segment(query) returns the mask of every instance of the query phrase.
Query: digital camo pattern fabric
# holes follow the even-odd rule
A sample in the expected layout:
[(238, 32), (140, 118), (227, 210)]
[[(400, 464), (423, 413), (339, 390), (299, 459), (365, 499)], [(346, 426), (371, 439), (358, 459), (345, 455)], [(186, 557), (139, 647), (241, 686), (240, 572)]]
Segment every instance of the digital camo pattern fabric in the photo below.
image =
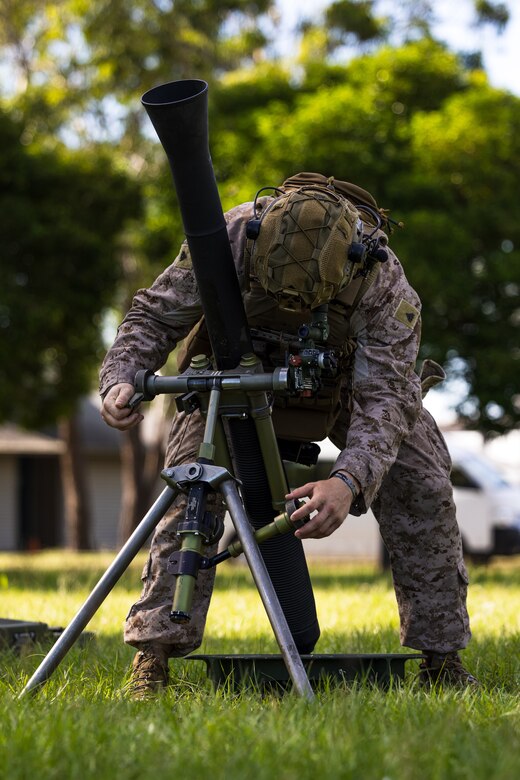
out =
[[(178, 522), (183, 519), (186, 505), (186, 497), (181, 494), (155, 530), (148, 559), (143, 570), (142, 579), (143, 587), (140, 599), (132, 607), (127, 618), (125, 628), (125, 642), (138, 647), (144, 642), (164, 645), (171, 657), (187, 655), (201, 644), (215, 577), (215, 568), (200, 571), (196, 581), (191, 621), (186, 624), (175, 624), (170, 619), (176, 577), (167, 571), (169, 557), (180, 549), (181, 539), (176, 534)], [(173, 421), (166, 460), (166, 466), (180, 465), (196, 460), (198, 448), (203, 436), (204, 425), (199, 411), (187, 416), (183, 413), (177, 414)], [(216, 494), (209, 495), (207, 509), (224, 519), (225, 510), (222, 501)], [(209, 545), (204, 548), (204, 553), (209, 556), (216, 554), (217, 545)]]
[(410, 436), (402, 442), (395, 462), (390, 469), (371, 507), (378, 521), (383, 538), (389, 554), (400, 619), (402, 645), (419, 650), (432, 650), (441, 653), (464, 648), (471, 637), (466, 603), (468, 576), (463, 559), (461, 539), (457, 523), (451, 483), (449, 478), (451, 463), (447, 448), (435, 422), (427, 410), (423, 409)]
[[(466, 604), (467, 575), (464, 566), (449, 477), (449, 460), (442, 437), (422, 404), (420, 378), (415, 370), (420, 338), (420, 300), (409, 284), (398, 259), (388, 247), (388, 259), (359, 303), (353, 308), (346, 289), (330, 307), (331, 343), (335, 345), (351, 339), (357, 344), (353, 359), (341, 378), (341, 407), (330, 438), (341, 450), (333, 470), (344, 469), (356, 477), (362, 488), (352, 510), (358, 515), (373, 507), (389, 550), (400, 617), (402, 642), (414, 649), (444, 651), (464, 648), (470, 636)], [(118, 382), (132, 382), (137, 369), (159, 370), (178, 341), (186, 336), (200, 319), (202, 311), (187, 246), (183, 245), (177, 258), (147, 290), (139, 290), (101, 369), (101, 393)], [(179, 506), (161, 523), (154, 538), (141, 599), (130, 611), (125, 638), (132, 644), (155, 640), (169, 644), (172, 655), (182, 655), (200, 643), (214, 576), (212, 572), (201, 572), (196, 597), (196, 615), (188, 626), (175, 626), (168, 621), (174, 577), (167, 574), (165, 562), (177, 543), (174, 526), (183, 509)], [(252, 309), (255, 298), (244, 262), (247, 222), (252, 216), (251, 202), (227, 212), (228, 231), (248, 317), (272, 326), (272, 301)], [(201, 435), (200, 420), (176, 418), (171, 433), (167, 461), (174, 465), (195, 458)], [(294, 315), (286, 325), (293, 331)]]

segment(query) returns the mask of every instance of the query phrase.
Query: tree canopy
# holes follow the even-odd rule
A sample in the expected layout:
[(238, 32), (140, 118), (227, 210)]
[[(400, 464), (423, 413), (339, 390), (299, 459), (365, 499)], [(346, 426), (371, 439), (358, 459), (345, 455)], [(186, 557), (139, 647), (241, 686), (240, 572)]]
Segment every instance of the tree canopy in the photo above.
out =
[(24, 144), (23, 128), (0, 112), (0, 233), (2, 245), (2, 282), (0, 292), (0, 366), (3, 392), (0, 397), (0, 420), (12, 419), (39, 428), (69, 412), (79, 397), (91, 390), (93, 377), (101, 356), (101, 320), (103, 312), (112, 302), (121, 273), (118, 253), (124, 250), (119, 238), (125, 219), (136, 216), (139, 209), (139, 192), (125, 174), (115, 171), (106, 155), (75, 152), (63, 148), (51, 151), (36, 150)]
[[(0, 44), (11, 59), (13, 82), (3, 102), (23, 124), (15, 131), (4, 117), (1, 132), (37, 143), (38, 154), (28, 145), (13, 142), (4, 175), (6, 206), (15, 216), (10, 226), (5, 219), (0, 228), (10, 265), (9, 318), (17, 317), (15, 301), (20, 290), (29, 302), (39, 272), (48, 286), (60, 269), (81, 281), (85, 299), (87, 285), (99, 303), (87, 342), (100, 343), (99, 313), (106, 304), (127, 299), (128, 290), (151, 279), (170, 260), (183, 235), (167, 166), (138, 98), (151, 85), (183, 77), (207, 78), (210, 82), (210, 143), (224, 208), (252, 198), (260, 187), (277, 183), (298, 170), (316, 170), (353, 181), (370, 190), (405, 228), (394, 231), (391, 241), (424, 302), (423, 357), (433, 357), (467, 382), (468, 396), (459, 409), (469, 423), (485, 431), (506, 431), (520, 420), (519, 378), (519, 223), (515, 186), (519, 175), (519, 98), (491, 87), (475, 52), (453, 53), (432, 35), (433, 3), (344, 0), (329, 3), (320, 22), (307, 22), (300, 28), (300, 49), (290, 61), (269, 57), (269, 32), (275, 30), (272, 1), (170, 2), (55, 0), (49, 3), (2, 0)], [(64, 376), (63, 361), (71, 368), (71, 346), (51, 341), (47, 352), (34, 351), (33, 362), (40, 367), (29, 390), (46, 387), (38, 408), (52, 409), (52, 382), (42, 383), (41, 377)], [(137, 270), (126, 282), (127, 295), (116, 294), (115, 227), (137, 211), (136, 186), (141, 191), (146, 208), (138, 230), (129, 235), (126, 267)], [(72, 332), (62, 307), (54, 312), (51, 294), (44, 312), (41, 294), (33, 297), (34, 324), (18, 323), (29, 347), (44, 322), (55, 323), (56, 333)], [(503, 29), (509, 17), (507, 4), (473, 2), (477, 21)], [(104, 288), (87, 258), (104, 246)], [(9, 175), (31, 181), (23, 196), (12, 184)], [(86, 303), (70, 296), (71, 319), (81, 313)], [(82, 151), (65, 151), (62, 140)]]
[[(300, 170), (314, 170), (355, 182), (370, 190), (405, 228), (394, 232), (390, 240), (424, 302), (422, 357), (434, 358), (445, 365), (450, 375), (464, 378), (469, 392), (459, 410), (469, 424), (486, 431), (506, 431), (519, 421), (520, 354), (518, 347), (520, 271), (520, 208), (515, 193), (520, 174), (520, 99), (491, 87), (482, 71), (468, 71), (456, 55), (428, 38), (398, 48), (387, 47), (338, 67), (314, 62), (298, 88), (292, 87), (289, 74), (254, 71), (241, 80), (229, 80), (216, 95), (215, 161), (228, 205), (234, 199), (251, 200), (259, 186), (279, 185), (286, 177)], [(272, 93), (244, 114), (241, 110), (241, 93), (267, 95), (266, 80), (272, 85)], [(228, 119), (236, 110), (238, 131)], [(243, 164), (238, 187), (235, 171)]]

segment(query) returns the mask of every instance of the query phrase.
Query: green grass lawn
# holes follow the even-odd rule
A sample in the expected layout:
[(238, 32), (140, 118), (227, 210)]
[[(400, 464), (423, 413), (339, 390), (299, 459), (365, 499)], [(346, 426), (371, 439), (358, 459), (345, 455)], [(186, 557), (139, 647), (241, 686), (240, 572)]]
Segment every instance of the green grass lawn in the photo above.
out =
[[(134, 652), (122, 643), (122, 626), (127, 610), (138, 594), (142, 556), (129, 569), (88, 626), (96, 638), (72, 649), (40, 693), (17, 700), (17, 695), (44, 656), (44, 648), (32, 648), (22, 656), (0, 651), (0, 778), (179, 778), (277, 779), (352, 778), (359, 780), (519, 779), (520, 770), (520, 558), (472, 570), (469, 603), (474, 638), (463, 655), (466, 664), (484, 684), (480, 692), (422, 691), (415, 680), (416, 662), (408, 662), (405, 682), (384, 690), (365, 683), (328, 685), (320, 690), (311, 704), (293, 695), (266, 694), (256, 690), (214, 690), (201, 662), (177, 660), (170, 662), (175, 684), (155, 701), (131, 702), (120, 694)], [(399, 653), (397, 612), (390, 577), (370, 567), (310, 563), (322, 631), (316, 653)], [(0, 554), (0, 616), (66, 626), (113, 558), (110, 554), (73, 555), (62, 551), (28, 555)], [(247, 567), (225, 563), (220, 568), (201, 653), (279, 653)]]

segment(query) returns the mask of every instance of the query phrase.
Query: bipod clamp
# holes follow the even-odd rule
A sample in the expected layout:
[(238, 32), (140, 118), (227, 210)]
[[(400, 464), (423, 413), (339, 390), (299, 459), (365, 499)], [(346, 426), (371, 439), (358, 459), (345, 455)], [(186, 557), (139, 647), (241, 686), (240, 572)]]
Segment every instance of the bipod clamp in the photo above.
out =
[(203, 568), (208, 559), (203, 554), (203, 546), (213, 544), (219, 541), (224, 529), (222, 521), (210, 512), (206, 511), (207, 494), (217, 489), (224, 480), (235, 480), (225, 468), (206, 463), (196, 462), (162, 470), (161, 476), (171, 488), (186, 493), (188, 497), (184, 519), (179, 523), (177, 534), (183, 539), (180, 550), (172, 554), (168, 560), (167, 571), (176, 577), (176, 584), (170, 618), (174, 623), (186, 623), (190, 621), (194, 590), (199, 569)]

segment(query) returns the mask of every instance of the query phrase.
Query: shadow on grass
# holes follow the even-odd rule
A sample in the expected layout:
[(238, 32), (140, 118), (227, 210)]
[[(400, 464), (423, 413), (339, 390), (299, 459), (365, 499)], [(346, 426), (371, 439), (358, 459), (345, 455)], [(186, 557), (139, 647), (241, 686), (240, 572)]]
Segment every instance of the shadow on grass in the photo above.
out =
[[(28, 566), (25, 570), (18, 565), (9, 566), (3, 563), (0, 574), (0, 590), (9, 588), (32, 591), (57, 591), (64, 590), (68, 592), (88, 590), (92, 590), (104, 574), (110, 563), (104, 568), (98, 565), (93, 565), (88, 568), (77, 568), (68, 564), (60, 568), (40, 568), (31, 561), (32, 556), (28, 556)], [(118, 588), (130, 591), (134, 591), (140, 584), (140, 577), (143, 564), (134, 562), (122, 575), (117, 584)]]
[[(44, 687), (46, 698), (60, 695), (107, 699), (119, 696), (128, 675), (135, 649), (124, 645), (121, 636), (99, 636), (83, 644), (76, 644), (67, 654)], [(464, 665), (481, 681), (483, 691), (495, 694), (517, 694), (520, 677), (520, 634), (508, 637), (491, 637), (472, 641), (468, 649), (462, 653)], [(355, 631), (322, 636), (313, 654), (375, 654), (412, 653), (410, 649), (400, 647), (396, 632), (389, 628), (378, 631)], [(28, 648), (21, 654), (6, 650), (0, 651), (0, 690), (14, 697), (19, 693), (49, 651), (51, 645), (41, 644)], [(198, 655), (226, 655), (281, 654), (273, 638), (265, 635), (239, 638), (214, 637), (207, 635), (201, 648), (194, 652)], [(173, 684), (201, 690), (212, 690), (213, 686), (207, 674), (205, 662), (188, 659), (170, 659), (170, 670)], [(405, 680), (413, 680), (418, 668), (417, 660), (408, 660), (405, 667)]]
[(497, 559), (490, 564), (469, 566), (470, 583), (486, 586), (495, 585), (506, 587), (514, 587), (516, 588), (520, 586), (520, 556), (509, 558)]
[(507, 636), (495, 637), (474, 637), (470, 643), (467, 650), (462, 653), (464, 662), (480, 681), (485, 689), (518, 694), (520, 683), (520, 633)]
[[(9, 588), (33, 591), (53, 591), (64, 590), (68, 592), (92, 590), (113, 561), (104, 554), (103, 566), (91, 556), (86, 561), (78, 558), (77, 566), (70, 562), (70, 553), (66, 557), (66, 561), (62, 566), (57, 562), (40, 566), (38, 557), (27, 553), (26, 567), (18, 554), (11, 564), (7, 555), (2, 556), (0, 570), (0, 590)], [(375, 567), (362, 567), (347, 564), (315, 565), (311, 563), (309, 567), (314, 587), (324, 588), (351, 587), (378, 585), (388, 586), (391, 582), (390, 573), (378, 571)], [(254, 588), (252, 576), (247, 565), (226, 562), (217, 568), (216, 589), (224, 590), (231, 588), (238, 590)], [(139, 587), (143, 561), (142, 555), (137, 561), (132, 562), (116, 584), (119, 589), (133, 591)]]
[[(106, 675), (109, 683), (113, 676), (122, 677), (127, 672), (136, 649), (124, 644), (121, 633), (116, 635), (91, 634), (89, 638), (80, 638), (67, 653), (57, 668), (57, 677), (69, 676), (78, 677)], [(357, 631), (325, 635), (318, 642), (313, 654), (361, 654), (409, 652), (399, 647), (396, 632), (389, 629), (377, 632)], [(20, 681), (31, 676), (52, 648), (52, 641), (27, 644), (19, 652), (3, 647), (0, 651), (0, 683), (22, 688)], [(201, 646), (193, 654), (220, 655), (281, 654), (273, 635), (268, 634), (250, 635), (243, 637), (215, 637), (207, 633)], [(204, 664), (186, 659), (177, 658), (169, 660), (173, 673), (185, 675), (187, 669), (199, 669), (198, 678), (206, 676)]]
[[(52, 591), (64, 590), (71, 592), (78, 590), (92, 590), (116, 557), (116, 553), (98, 553), (76, 554), (64, 551), (53, 551), (52, 555), (40, 554), (0, 554), (0, 591), (8, 589)], [(322, 589), (370, 587), (392, 587), (391, 573), (376, 566), (345, 562), (317, 562), (310, 560), (309, 568), (313, 586)], [(520, 556), (508, 559), (500, 559), (486, 566), (470, 566), (470, 580), (472, 584), (482, 586), (492, 585), (515, 588), (520, 587)], [(246, 564), (227, 561), (217, 567), (216, 589), (225, 590), (231, 588), (238, 590), (254, 587), (252, 576)], [(142, 551), (122, 575), (117, 583), (116, 588), (133, 592), (140, 587), (140, 577), (146, 555)]]

